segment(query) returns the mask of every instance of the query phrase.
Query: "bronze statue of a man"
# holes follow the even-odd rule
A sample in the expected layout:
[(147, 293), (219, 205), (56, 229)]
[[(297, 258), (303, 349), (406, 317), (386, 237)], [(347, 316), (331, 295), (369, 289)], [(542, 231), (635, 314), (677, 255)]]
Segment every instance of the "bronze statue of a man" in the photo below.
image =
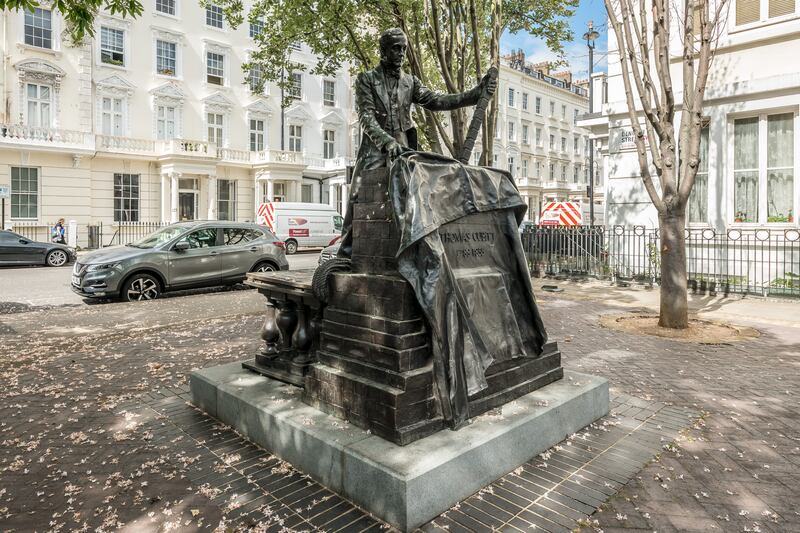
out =
[(380, 37), (380, 65), (370, 71), (359, 73), (356, 83), (356, 105), (360, 125), (363, 132), (353, 176), (339, 253), (339, 257), (350, 257), (352, 250), (352, 207), (357, 197), (361, 172), (385, 165), (388, 157), (393, 158), (410, 149), (417, 150), (416, 130), (411, 117), (411, 105), (415, 104), (432, 111), (445, 111), (476, 104), (485, 89), (493, 93), (497, 82), (487, 74), (478, 86), (467, 92), (454, 94), (439, 94), (424, 86), (419, 79), (402, 71), (408, 43), (406, 36), (400, 28), (386, 30)]

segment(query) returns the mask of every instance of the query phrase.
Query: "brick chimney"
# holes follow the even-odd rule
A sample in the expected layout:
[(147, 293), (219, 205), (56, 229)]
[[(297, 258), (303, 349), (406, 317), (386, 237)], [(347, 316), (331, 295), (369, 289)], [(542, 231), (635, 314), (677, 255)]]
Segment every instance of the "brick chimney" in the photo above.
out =
[(559, 79), (563, 81), (569, 85), (572, 81), (572, 73), (568, 71), (563, 71), (561, 72), (554, 72), (549, 75), (553, 77), (554, 78)]
[(589, 89), (589, 81), (588, 77), (587, 79), (574, 80), (573, 85), (577, 87), (582, 88), (588, 91)]
[(551, 66), (549, 62), (542, 62), (531, 65), (532, 70), (539, 72), (545, 75), (550, 75)]

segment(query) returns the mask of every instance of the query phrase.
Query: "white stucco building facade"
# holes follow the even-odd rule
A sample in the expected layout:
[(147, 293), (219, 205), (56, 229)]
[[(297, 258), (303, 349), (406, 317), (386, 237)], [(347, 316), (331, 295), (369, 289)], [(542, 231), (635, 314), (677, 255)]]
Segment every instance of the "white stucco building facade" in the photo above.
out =
[[(798, 162), (800, 158), (800, 69), (795, 58), (800, 54), (800, 3), (777, 0), (730, 0), (728, 15), (721, 32), (710, 72), (704, 105), (705, 126), (701, 144), (701, 166), (687, 211), (687, 226), (712, 229), (717, 232), (734, 229), (749, 230), (758, 229), (793, 230), (798, 228), (797, 212), (800, 207), (800, 184), (798, 180)], [(592, 129), (603, 154), (606, 188), (606, 215), (608, 224), (657, 226), (657, 214), (643, 186), (628, 116), (615, 34), (609, 33), (608, 75), (595, 75), (595, 114), (581, 118), (580, 123)], [(672, 45), (671, 71), (679, 110), (681, 99), (681, 44), (676, 38)]]
[[(5, 60), (0, 83), (3, 102), (0, 117), (0, 184), (12, 188), (6, 214), (12, 221), (47, 224), (63, 216), (79, 224), (216, 219), (254, 220), (256, 206), (264, 200), (321, 202), (346, 209), (345, 171), (352, 157), (353, 132), (350, 78), (346, 70), (331, 78), (302, 73), (295, 81), (293, 103), (281, 113), (279, 88), (268, 83), (263, 94), (256, 94), (241, 67), (254, 48), (253, 33), (265, 29), (245, 23), (233, 30), (216, 7), (204, 8), (191, 0), (145, 0), (143, 15), (128, 20), (102, 13), (97, 19), (95, 36), (76, 48), (62, 39), (63, 21), (57, 12), (41, 8), (32, 13), (4, 11), (2, 49)], [(291, 52), (293, 61), (311, 67), (315, 58), (300, 44)]]
[[(573, 82), (570, 72), (552, 73), (548, 65), (526, 63), (523, 56), (518, 53), (503, 58), (499, 74), (499, 110), (494, 142), (494, 167), (508, 169), (513, 175), (523, 197), (528, 203), (527, 219), (537, 223), (543, 207), (549, 201), (580, 201), (584, 217), (583, 224), (589, 224), (589, 201), (587, 187), (591, 173), (589, 169), (589, 130), (578, 125), (578, 117), (588, 112), (588, 92), (586, 83)], [(595, 224), (603, 224), (603, 191), (602, 176), (595, 158)], [(480, 147), (476, 147), (474, 154), (480, 154)]]

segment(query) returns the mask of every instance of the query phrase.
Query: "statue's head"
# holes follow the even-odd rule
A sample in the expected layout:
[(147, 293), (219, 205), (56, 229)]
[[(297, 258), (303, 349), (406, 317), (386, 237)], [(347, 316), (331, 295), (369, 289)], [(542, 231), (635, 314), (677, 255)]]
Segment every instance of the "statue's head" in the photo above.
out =
[(383, 32), (380, 37), (380, 47), (381, 63), (385, 66), (390, 68), (399, 69), (402, 67), (405, 56), (408, 43), (407, 39), (403, 31), (399, 28), (392, 28)]

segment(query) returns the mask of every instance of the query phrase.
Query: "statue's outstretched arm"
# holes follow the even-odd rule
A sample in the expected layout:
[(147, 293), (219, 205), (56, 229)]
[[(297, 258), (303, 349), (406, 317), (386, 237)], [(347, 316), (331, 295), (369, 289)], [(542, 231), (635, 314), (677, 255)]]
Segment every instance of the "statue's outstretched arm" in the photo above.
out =
[(412, 101), (426, 109), (433, 111), (444, 111), (472, 105), (475, 105), (478, 101), (482, 91), (482, 85), (480, 84), (468, 91), (462, 93), (444, 94), (433, 91), (424, 85), (418, 78), (414, 77), (414, 83)]

